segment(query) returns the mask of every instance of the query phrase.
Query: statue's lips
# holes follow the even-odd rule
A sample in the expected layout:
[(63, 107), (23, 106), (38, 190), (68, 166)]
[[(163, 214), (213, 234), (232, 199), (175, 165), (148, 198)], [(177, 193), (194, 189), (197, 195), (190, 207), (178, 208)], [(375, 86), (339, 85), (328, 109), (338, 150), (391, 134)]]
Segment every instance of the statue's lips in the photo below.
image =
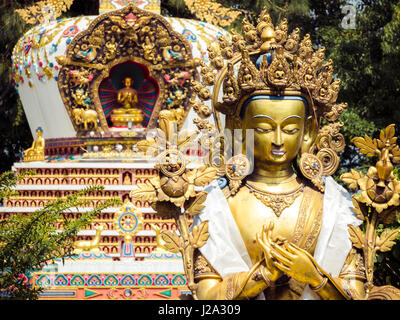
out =
[(273, 155), (282, 156), (287, 153), (285, 152), (287, 151), (281, 150), (271, 150), (271, 154)]

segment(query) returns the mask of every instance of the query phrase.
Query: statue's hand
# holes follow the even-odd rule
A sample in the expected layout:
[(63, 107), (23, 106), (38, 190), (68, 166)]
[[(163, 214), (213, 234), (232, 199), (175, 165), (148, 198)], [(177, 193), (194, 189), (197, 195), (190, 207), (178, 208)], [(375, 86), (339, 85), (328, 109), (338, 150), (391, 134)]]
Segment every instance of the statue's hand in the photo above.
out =
[(273, 251), (272, 242), (273, 244), (272, 235), (272, 231), (274, 227), (273, 221), (268, 224), (269, 225), (264, 225), (262, 231), (256, 235), (257, 243), (263, 248), (266, 266), (269, 272), (269, 280), (273, 282), (279, 279), (283, 274), (281, 270), (274, 265), (273, 261), (273, 257), (271, 253)]
[(319, 272), (312, 256), (306, 251), (286, 241), (282, 246), (272, 243), (272, 247), (271, 254), (273, 258), (273, 265), (277, 268), (296, 280), (310, 285), (314, 287), (318, 286), (323, 281), (323, 276)]

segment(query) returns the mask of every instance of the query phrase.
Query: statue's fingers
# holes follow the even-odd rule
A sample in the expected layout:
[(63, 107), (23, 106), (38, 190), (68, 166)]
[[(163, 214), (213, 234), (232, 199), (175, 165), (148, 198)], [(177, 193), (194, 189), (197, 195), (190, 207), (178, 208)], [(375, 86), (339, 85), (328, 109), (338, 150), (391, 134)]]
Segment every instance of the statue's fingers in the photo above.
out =
[(284, 244), (288, 251), (292, 253), (297, 254), (301, 252), (308, 256), (310, 259), (314, 261), (314, 259), (312, 255), (310, 253), (294, 244), (288, 242)]
[(270, 242), (272, 236), (273, 222), (271, 222), (273, 221), (269, 222), (268, 227), (266, 234), (266, 239), (267, 237), (268, 242)]
[(263, 249), (265, 251), (269, 249), (265, 244), (260, 237), (260, 234), (257, 234), (256, 236), (256, 240), (257, 242)]
[(290, 260), (286, 258), (278, 253), (274, 251), (272, 251), (270, 252), (273, 258), (283, 264), (288, 267), (291, 267), (293, 264), (294, 263)]
[(293, 253), (296, 253), (294, 252), (289, 252), (289, 251), (284, 249), (280, 246), (275, 244), (276, 243), (272, 243), (271, 245), (274, 251), (278, 252), (279, 254), (288, 259), (293, 260), (295, 257)]
[(283, 243), (287, 241), (287, 239), (279, 235), (274, 239), (274, 242), (279, 242)]
[(281, 263), (277, 261), (273, 261), (273, 263), (274, 267), (286, 273), (287, 274), (292, 270)]
[(265, 244), (269, 243), (268, 242), (267, 235), (267, 228), (264, 228), (262, 234), (262, 239)]

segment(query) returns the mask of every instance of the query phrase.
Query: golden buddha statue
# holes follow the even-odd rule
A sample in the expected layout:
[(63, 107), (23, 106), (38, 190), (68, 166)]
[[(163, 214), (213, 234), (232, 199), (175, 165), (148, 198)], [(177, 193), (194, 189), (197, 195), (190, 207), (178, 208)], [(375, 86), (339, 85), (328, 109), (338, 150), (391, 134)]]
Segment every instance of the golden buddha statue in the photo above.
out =
[[(175, 219), (180, 234), (163, 231), (164, 245), (168, 251), (181, 254), (189, 289), (194, 299), (220, 300), (227, 299), (304, 299), (399, 299), (400, 291), (389, 286), (377, 287), (373, 285), (373, 263), (376, 250), (389, 251), (398, 233), (384, 232), (378, 239), (375, 232), (380, 222), (392, 223), (399, 206), (400, 182), (394, 180), (390, 158), (400, 164), (400, 147), (396, 145), (394, 124), (380, 133), (380, 140), (365, 138), (354, 139), (355, 145), (367, 156), (379, 155), (379, 160), (366, 176), (354, 170), (341, 178), (354, 189), (363, 191), (353, 197), (330, 176), (338, 169), (339, 159), (338, 153), (344, 149), (344, 138), (339, 131), (343, 124), (336, 121), (347, 105), (343, 103), (337, 104), (340, 81), (333, 78), (332, 61), (324, 62), (324, 48), (314, 51), (308, 34), (300, 41), (298, 28), (287, 36), (287, 21), (283, 21), (273, 30), (268, 12), (263, 10), (256, 26), (257, 37), (243, 37), (236, 33), (229, 42), (225, 37), (220, 40), (225, 53), (210, 59), (210, 63), (217, 71), (206, 83), (213, 86), (211, 93), (199, 80), (192, 85), (200, 100), (211, 100), (214, 124), (210, 122), (195, 109), (201, 120), (193, 119), (199, 130), (206, 130), (199, 138), (202, 147), (207, 150), (208, 164), (195, 169), (188, 169), (181, 144), (169, 144), (158, 160), (159, 175), (131, 192), (131, 198), (152, 202), (152, 208), (162, 217)], [(160, 120), (160, 129), (170, 136), (170, 122), (177, 121), (168, 114)], [(226, 152), (242, 145), (242, 151), (232, 156)], [(213, 63), (218, 57), (225, 60), (223, 66)], [(190, 229), (186, 215), (194, 216)], [(361, 223), (366, 223), (366, 232), (360, 230)], [(323, 119), (329, 123), (321, 127)], [(274, 32), (280, 37), (274, 39)], [(221, 113), (225, 119), (224, 128)], [(172, 158), (180, 159), (171, 163)]]
[(36, 132), (37, 138), (33, 141), (32, 146), (24, 151), (24, 162), (37, 161), (44, 161), (45, 157), (45, 140), (42, 136), (43, 132), (43, 129), (39, 126), (36, 130)]
[(117, 108), (112, 111), (111, 120), (114, 126), (121, 126), (125, 127), (128, 126), (129, 121), (134, 125), (139, 125), (143, 120), (143, 114), (141, 110), (137, 108), (138, 100), (138, 95), (136, 89), (132, 88), (133, 82), (132, 78), (126, 77), (123, 81), (125, 87), (118, 91), (117, 100), (122, 106), (121, 108)]
[[(242, 131), (242, 147), (248, 153), (234, 156), (234, 164), (221, 169), (220, 178), (205, 189), (208, 193), (202, 212), (194, 217), (193, 226), (198, 226), (207, 220), (209, 237), (206, 243), (194, 251), (194, 277), (196, 285), (195, 296), (201, 299), (350, 299), (364, 296), (365, 271), (362, 267), (362, 255), (352, 246), (346, 225), (359, 226), (360, 222), (351, 209), (351, 199), (347, 192), (330, 177), (338, 167), (338, 153), (344, 145), (335, 144), (327, 129), (320, 129), (322, 117), (337, 109), (335, 104), (338, 92), (337, 82), (333, 81), (331, 63), (323, 64), (320, 51), (314, 54), (309, 40), (295, 44), (296, 50), (285, 51), (285, 40), (289, 40), (293, 48), (293, 37), (281, 36), (280, 41), (275, 41), (268, 13), (264, 10), (261, 14), (257, 28), (260, 38), (266, 43), (250, 43), (237, 35), (231, 44), (236, 53), (217, 74), (212, 96), (217, 131), (223, 130), (218, 114), (225, 114), (225, 128)], [(257, 70), (257, 76), (252, 87), (246, 86), (248, 74), (244, 72), (233, 73), (233, 64), (238, 64), (237, 70)], [(306, 67), (314, 69), (306, 73), (299, 71), (311, 54), (312, 63)], [(280, 24), (276, 30), (281, 35), (287, 26)], [(234, 174), (239, 168), (246, 168), (247, 172)], [(330, 115), (328, 121), (335, 122), (339, 114), (332, 118)], [(222, 90), (222, 102), (217, 100)], [(344, 137), (336, 133), (341, 143)]]

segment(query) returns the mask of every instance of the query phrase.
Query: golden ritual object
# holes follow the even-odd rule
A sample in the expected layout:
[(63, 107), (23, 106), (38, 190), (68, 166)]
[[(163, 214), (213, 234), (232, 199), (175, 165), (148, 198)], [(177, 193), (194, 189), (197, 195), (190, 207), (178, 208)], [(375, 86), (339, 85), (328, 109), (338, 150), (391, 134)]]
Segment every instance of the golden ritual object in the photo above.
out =
[(42, 136), (43, 132), (43, 129), (39, 126), (36, 130), (36, 132), (37, 138), (33, 141), (32, 146), (24, 151), (24, 162), (39, 161), (43, 161), (45, 158), (45, 140)]
[(114, 219), (114, 227), (124, 238), (124, 242), (132, 242), (133, 236), (143, 228), (143, 218), (141, 213), (139, 209), (130, 202), (125, 200), (125, 203), (116, 211)]

